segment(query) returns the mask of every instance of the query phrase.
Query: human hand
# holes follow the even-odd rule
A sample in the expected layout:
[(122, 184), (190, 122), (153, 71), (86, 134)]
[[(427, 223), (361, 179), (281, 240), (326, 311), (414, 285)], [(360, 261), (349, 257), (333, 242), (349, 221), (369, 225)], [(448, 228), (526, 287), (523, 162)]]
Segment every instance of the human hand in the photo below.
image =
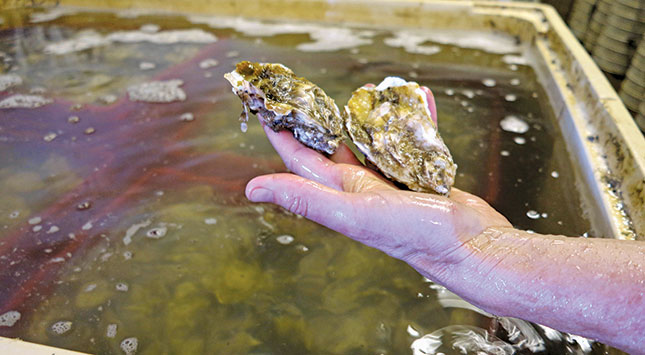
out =
[[(464, 246), (468, 241), (492, 227), (511, 227), (510, 223), (483, 200), (453, 187), (450, 198), (436, 195), (400, 190), (377, 173), (363, 166), (347, 146), (343, 145), (329, 158), (300, 144), (288, 131), (275, 132), (264, 126), (268, 138), (292, 174), (286, 173), (266, 175), (254, 178), (246, 186), (246, 195), (251, 201), (274, 203), (358, 241), (406, 262), (428, 277), (435, 278), (449, 266), (460, 262), (471, 253)], [(435, 119), (436, 108), (431, 91), (424, 87), (428, 96), (429, 108)]]

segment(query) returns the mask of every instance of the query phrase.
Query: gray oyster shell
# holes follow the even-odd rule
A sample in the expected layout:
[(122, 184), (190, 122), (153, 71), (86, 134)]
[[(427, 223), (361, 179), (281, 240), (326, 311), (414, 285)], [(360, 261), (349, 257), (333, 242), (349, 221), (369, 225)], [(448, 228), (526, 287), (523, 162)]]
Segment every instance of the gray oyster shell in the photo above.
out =
[(359, 150), (389, 178), (404, 184), (414, 191), (437, 193), (443, 195), (448, 195), (453, 184), (456, 171), (456, 166), (431, 117), (425, 92), (414, 82), (407, 82), (401, 78), (389, 77), (376, 87), (362, 87), (356, 90), (345, 107), (345, 126), (352, 140)]
[(332, 154), (338, 147), (344, 136), (343, 131), (342, 118), (339, 110), (334, 101), (325, 94), (320, 88), (304, 78), (298, 77), (289, 69), (281, 64), (243, 62), (238, 63), (235, 70), (223, 76), (233, 85), (233, 92), (239, 96), (243, 103), (243, 112), (240, 119), (244, 128), (248, 117), (248, 110), (256, 114), (269, 127), (275, 131), (286, 129), (294, 133), (295, 138), (307, 146), (321, 152)]

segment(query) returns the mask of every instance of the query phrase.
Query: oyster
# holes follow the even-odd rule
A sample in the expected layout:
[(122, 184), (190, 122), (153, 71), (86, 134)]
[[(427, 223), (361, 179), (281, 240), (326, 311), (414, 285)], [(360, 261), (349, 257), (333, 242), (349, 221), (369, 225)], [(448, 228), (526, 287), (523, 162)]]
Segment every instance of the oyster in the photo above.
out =
[(408, 82), (398, 77), (388, 77), (376, 87), (362, 87), (356, 90), (345, 107), (345, 124), (352, 140), (359, 150), (388, 177), (406, 185), (412, 190), (424, 192), (433, 192), (447, 196), (454, 181), (456, 167), (449, 151), (441, 138), (433, 121), (428, 106), (426, 94), (416, 82)]
[(263, 120), (267, 126), (276, 131), (287, 129), (293, 132), (295, 138), (307, 146), (319, 151), (331, 154), (337, 149), (343, 137), (342, 119), (339, 110), (334, 101), (325, 94), (320, 88), (304, 78), (298, 77), (289, 69), (281, 64), (242, 62), (238, 63), (235, 70), (224, 75), (233, 87), (233, 92), (239, 96), (243, 103), (243, 111), (240, 119), (242, 123), (242, 129), (245, 130), (249, 110)]

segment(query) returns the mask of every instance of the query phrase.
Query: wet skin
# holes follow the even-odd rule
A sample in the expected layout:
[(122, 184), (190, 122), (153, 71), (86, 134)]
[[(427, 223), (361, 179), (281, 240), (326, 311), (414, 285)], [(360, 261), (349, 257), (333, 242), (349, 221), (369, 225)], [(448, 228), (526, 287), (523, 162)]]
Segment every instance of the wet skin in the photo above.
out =
[[(376, 173), (360, 164), (349, 148), (343, 146), (332, 156), (328, 158), (302, 145), (288, 132), (276, 132), (264, 127), (268, 138), (292, 174), (285, 173), (260, 176), (250, 181), (245, 190), (250, 201), (274, 203), (406, 262), (426, 277), (445, 286), (476, 306), (497, 315), (521, 318), (564, 331), (592, 338), (633, 353), (642, 353), (645, 348), (645, 336), (641, 331), (645, 318), (645, 243), (610, 239), (592, 239), (536, 234), (514, 229), (507, 219), (478, 197), (455, 188), (448, 197), (399, 190)], [(436, 117), (436, 108), (431, 92), (427, 90), (431, 113)]]

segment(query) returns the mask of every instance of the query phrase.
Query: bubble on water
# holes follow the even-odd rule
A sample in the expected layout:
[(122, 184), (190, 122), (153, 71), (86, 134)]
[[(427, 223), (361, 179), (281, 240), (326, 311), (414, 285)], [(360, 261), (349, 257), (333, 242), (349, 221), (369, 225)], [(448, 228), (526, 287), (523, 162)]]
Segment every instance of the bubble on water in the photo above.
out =
[(77, 116), (70, 116), (67, 121), (69, 122), (67, 123), (71, 123), (74, 124), (80, 122), (80, 118)]
[(146, 235), (148, 238), (157, 239), (163, 238), (166, 235), (167, 231), (167, 227), (157, 227), (151, 229), (147, 231)]
[(506, 150), (502, 150), (501, 152), (500, 150), (500, 155), (505, 156), (510, 156), (510, 152)]
[(159, 31), (160, 30), (160, 26), (156, 24), (145, 24), (140, 27), (140, 31), (147, 33), (155, 33)]
[(31, 218), (28, 221), (29, 224), (34, 225), (40, 223), (42, 220), (42, 218), (38, 216)]
[[(411, 336), (414, 337), (418, 337), (420, 336), (420, 332), (415, 329), (412, 325), (408, 325), (407, 329), (407, 333)], [(424, 296), (420, 293), (416, 296), (421, 297), (423, 297)]]
[(180, 117), (180, 120), (183, 121), (187, 122), (195, 120), (194, 119), (194, 115), (192, 113), (188, 112), (185, 112), (187, 113), (183, 113)]
[(453, 96), (455, 93), (456, 92), (452, 89), (446, 89), (444, 92), (445, 94), (449, 96)]
[(13, 219), (17, 218), (20, 214), (20, 212), (16, 210), (14, 211), (13, 211), (9, 214), (9, 218), (12, 219)]
[(52, 234), (57, 232), (61, 229), (57, 226), (54, 225), (49, 228), (49, 229), (46, 233), (48, 234)]
[(179, 79), (174, 79), (172, 80), (147, 82), (131, 86), (126, 89), (130, 100), (135, 101), (155, 103), (165, 103), (177, 101), (184, 101), (186, 98), (186, 94), (180, 87), (184, 82)]
[(39, 95), (27, 95), (18, 94), (7, 97), (0, 102), (0, 109), (23, 108), (37, 108), (53, 102), (53, 100), (48, 98), (43, 97)]
[(76, 206), (77, 211), (78, 210), (85, 210), (90, 208), (91, 206), (91, 202), (89, 201), (85, 201), (80, 203)]
[(518, 137), (514, 137), (514, 142), (519, 145), (522, 145), (526, 143), (526, 139), (523, 137), (516, 136)]
[(150, 70), (155, 68), (156, 66), (157, 65), (153, 62), (145, 62), (145, 61), (139, 63), (139, 69), (142, 70)]
[(210, 217), (212, 218), (206, 218), (204, 221), (205, 224), (209, 225), (213, 225), (217, 223), (217, 220), (218, 219)]
[(96, 289), (97, 285), (98, 284), (92, 283), (94, 284), (90, 284), (85, 287), (84, 292), (90, 292)]
[(0, 92), (4, 91), (14, 86), (20, 85), (24, 82), (23, 81), (21, 77), (15, 74), (0, 74)]
[(496, 81), (493, 79), (487, 78), (482, 81), (483, 85), (485, 85), (487, 87), (494, 87), (496, 85)]
[(540, 214), (537, 211), (533, 210), (528, 210), (526, 214), (528, 218), (532, 219), (536, 219), (540, 218)]
[(38, 231), (42, 230), (42, 226), (40, 225), (35, 225), (32, 229), (33, 232), (40, 232)]
[(509, 132), (521, 134), (526, 133), (529, 129), (529, 125), (523, 120), (513, 115), (509, 115), (500, 121), (500, 125), (503, 130)]
[(240, 124), (240, 128), (243, 133), (246, 133), (248, 129), (248, 127), (247, 122), (241, 122)]
[(209, 58), (204, 60), (199, 63), (199, 67), (202, 69), (206, 69), (214, 67), (218, 65), (219, 63), (219, 61), (215, 59), (211, 58)]
[(17, 311), (9, 311), (0, 315), (0, 327), (12, 327), (21, 317), (21, 313)]
[(128, 260), (132, 259), (133, 253), (130, 251), (125, 251), (124, 253), (123, 251), (123, 256), (125, 260)]
[(127, 292), (129, 290), (129, 286), (125, 283), (117, 283), (115, 286), (116, 290), (122, 292)]
[(284, 245), (287, 245), (293, 242), (294, 241), (294, 237), (290, 235), (282, 235), (277, 237), (276, 238), (277, 242)]
[(50, 142), (54, 140), (57, 136), (57, 134), (53, 132), (49, 132), (51, 133), (47, 133), (43, 138), (44, 141), (46, 142)]
[(59, 321), (51, 325), (50, 330), (51, 328), (52, 332), (58, 335), (62, 335), (70, 331), (72, 327), (73, 323), (70, 321)]
[(302, 253), (305, 253), (309, 251), (309, 248), (307, 246), (300, 244), (295, 246), (296, 250)]
[(117, 324), (110, 324), (107, 326), (106, 335), (109, 338), (114, 338), (117, 334)]
[(516, 86), (520, 85), (520, 79), (516, 78), (514, 78), (510, 80), (510, 84), (514, 86)]
[(541, 213), (541, 217), (544, 218), (548, 218), (548, 214), (546, 212), (542, 212), (544, 213)]
[(92, 221), (90, 221), (86, 222), (82, 227), (82, 230), (89, 230), (93, 228), (93, 224)]
[(138, 346), (138, 339), (135, 337), (125, 338), (120, 344), (120, 347), (125, 354), (128, 355), (133, 355), (136, 353)]
[(94, 133), (95, 133), (95, 129), (92, 127), (88, 127), (88, 128), (84, 130), (84, 132), (86, 135), (90, 135)]
[(557, 178), (559, 177), (559, 173), (557, 171), (553, 171), (552, 170), (551, 175), (553, 178)]
[(509, 94), (505, 95), (505, 100), (509, 102), (513, 102), (517, 100), (517, 96), (514, 94)]
[(474, 91), (470, 90), (464, 90), (462, 91), (463, 95), (464, 95), (470, 99), (474, 98), (475, 96), (475, 95)]

